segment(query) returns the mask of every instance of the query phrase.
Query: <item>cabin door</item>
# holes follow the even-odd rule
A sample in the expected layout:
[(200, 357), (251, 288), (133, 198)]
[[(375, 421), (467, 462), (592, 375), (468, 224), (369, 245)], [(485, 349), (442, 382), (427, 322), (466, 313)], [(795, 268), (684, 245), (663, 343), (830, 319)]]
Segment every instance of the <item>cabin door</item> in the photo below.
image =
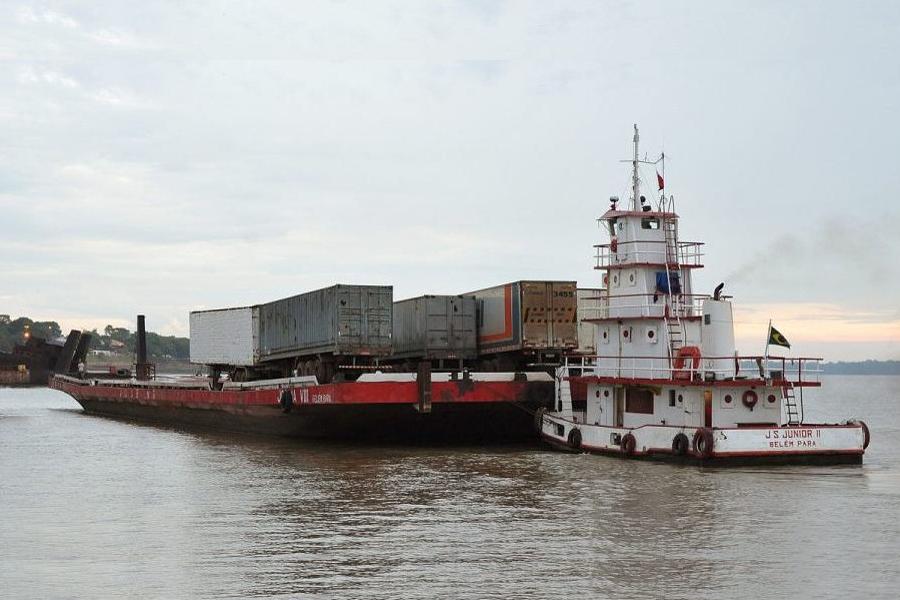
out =
[(614, 425), (617, 427), (623, 427), (624, 421), (625, 395), (625, 388), (621, 386), (617, 386), (614, 390), (615, 397), (614, 402)]

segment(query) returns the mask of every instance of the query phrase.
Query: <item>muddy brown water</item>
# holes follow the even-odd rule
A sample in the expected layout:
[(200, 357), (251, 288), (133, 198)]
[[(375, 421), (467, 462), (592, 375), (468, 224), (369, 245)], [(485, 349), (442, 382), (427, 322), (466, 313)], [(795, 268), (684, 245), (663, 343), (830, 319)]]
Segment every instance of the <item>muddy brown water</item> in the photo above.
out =
[(250, 597), (397, 598), (897, 598), (900, 591), (900, 377), (830, 377), (806, 404), (808, 420), (842, 420), (855, 415), (869, 422), (873, 440), (863, 466), (711, 469), (557, 453), (540, 446), (425, 448), (337, 445), (173, 429), (88, 416), (69, 397), (49, 389), (0, 389), (0, 598), (246, 598)]

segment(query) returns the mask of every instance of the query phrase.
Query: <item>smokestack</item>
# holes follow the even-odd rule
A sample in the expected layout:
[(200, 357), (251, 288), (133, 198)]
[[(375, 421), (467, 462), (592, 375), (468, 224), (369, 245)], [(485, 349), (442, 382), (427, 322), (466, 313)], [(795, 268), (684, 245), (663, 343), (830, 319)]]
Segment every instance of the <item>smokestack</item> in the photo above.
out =
[(144, 315), (137, 315), (136, 347), (135, 376), (137, 380), (150, 380), (154, 378), (155, 374), (155, 365), (148, 363), (146, 338), (145, 319)]
[(146, 340), (145, 319), (145, 315), (137, 315), (137, 345), (136, 349), (137, 353), (137, 364), (142, 365), (147, 363), (147, 351)]

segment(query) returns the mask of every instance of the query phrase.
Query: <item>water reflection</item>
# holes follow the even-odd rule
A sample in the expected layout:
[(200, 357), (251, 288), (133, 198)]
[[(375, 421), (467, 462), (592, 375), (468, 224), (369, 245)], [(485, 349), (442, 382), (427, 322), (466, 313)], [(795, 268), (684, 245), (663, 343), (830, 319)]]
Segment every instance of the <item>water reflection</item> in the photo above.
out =
[[(873, 447), (865, 467), (733, 469), (716, 470), (555, 453), (536, 446), (484, 448), (418, 448), (317, 443), (165, 428), (84, 416), (53, 392), (11, 396), (0, 390), (0, 560), (0, 576), (9, 597), (251, 597), (260, 595), (407, 598), (543, 598), (559, 594), (615, 598), (808, 596), (889, 597), (900, 576), (892, 558), (900, 549), (900, 526), (896, 520), (900, 443), (886, 431), (900, 427), (889, 406), (897, 385), (887, 381), (880, 400), (858, 408), (885, 417), (873, 427)], [(832, 411), (842, 410), (835, 397)]]

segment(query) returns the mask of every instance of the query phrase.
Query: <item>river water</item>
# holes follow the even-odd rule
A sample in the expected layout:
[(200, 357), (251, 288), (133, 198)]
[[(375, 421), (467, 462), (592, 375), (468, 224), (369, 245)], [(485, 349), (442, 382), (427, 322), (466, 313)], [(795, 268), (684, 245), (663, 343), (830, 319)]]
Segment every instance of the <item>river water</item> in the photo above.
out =
[(253, 597), (492, 598), (896, 598), (900, 593), (900, 377), (830, 377), (807, 405), (807, 420), (837, 421), (856, 415), (869, 423), (873, 439), (863, 466), (708, 469), (557, 453), (536, 445), (498, 448), (447, 448), (357, 447), (179, 430), (86, 416), (70, 397), (48, 389), (0, 389), (0, 596), (11, 598), (239, 598)]

